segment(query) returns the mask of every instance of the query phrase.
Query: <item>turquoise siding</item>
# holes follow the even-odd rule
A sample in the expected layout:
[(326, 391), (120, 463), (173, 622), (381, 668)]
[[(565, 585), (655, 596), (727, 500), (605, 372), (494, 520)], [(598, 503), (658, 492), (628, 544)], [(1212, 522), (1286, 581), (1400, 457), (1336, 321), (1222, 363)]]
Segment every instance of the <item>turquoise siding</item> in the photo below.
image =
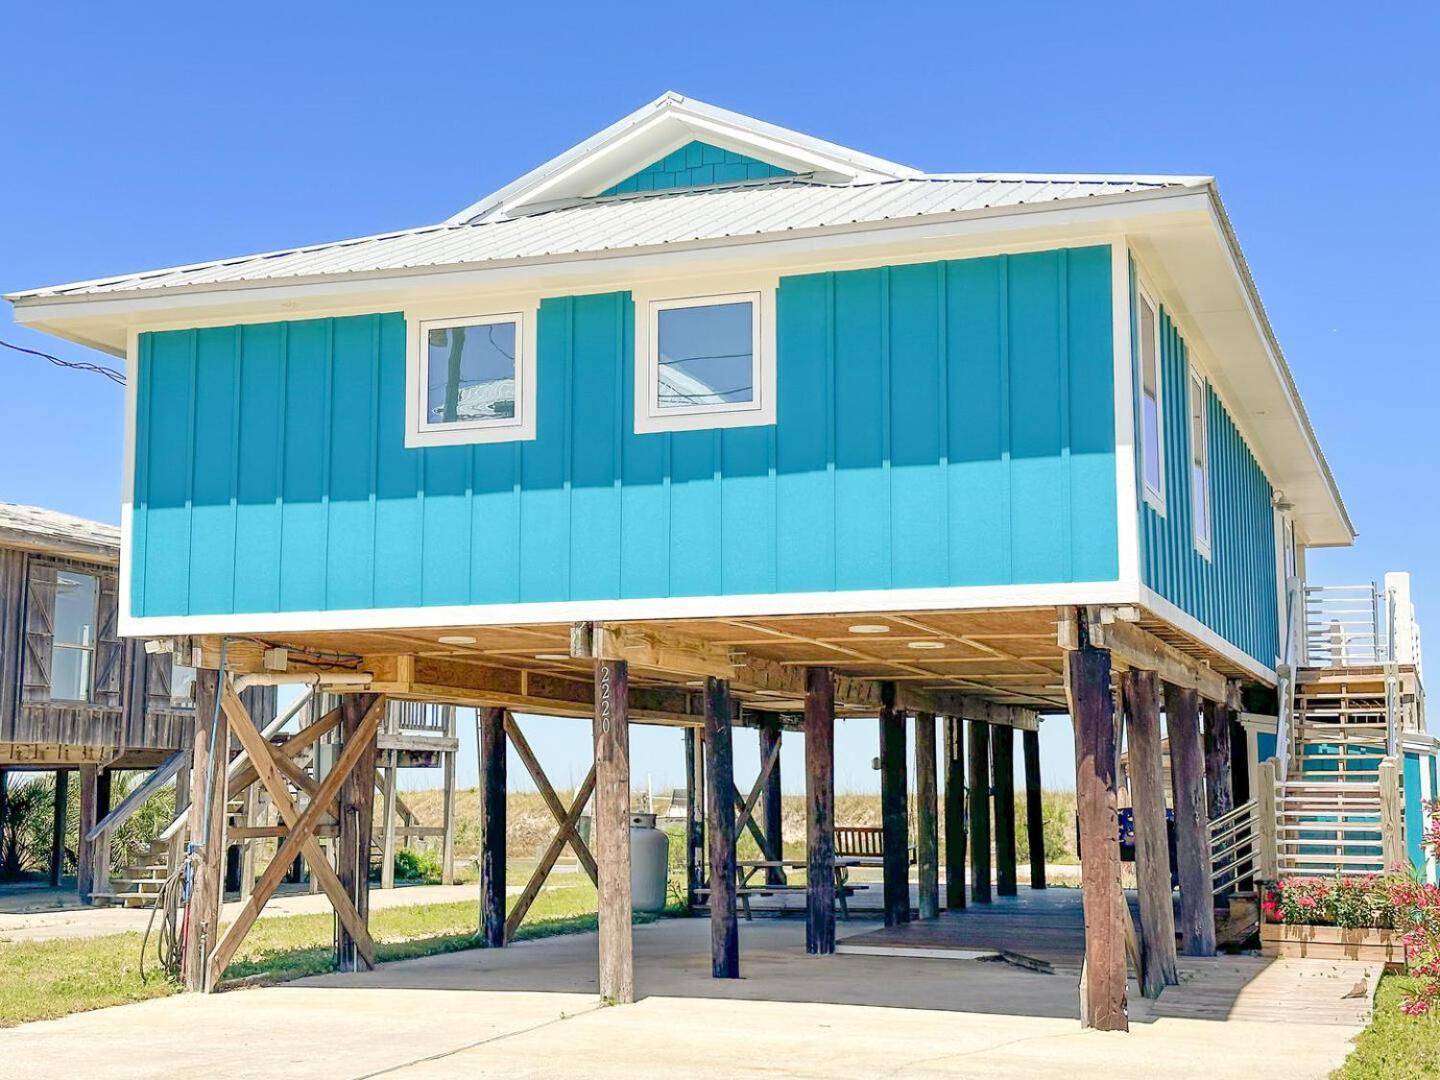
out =
[(1420, 754), (1407, 751), (1404, 756), (1403, 794), (1404, 798), (1404, 826), (1407, 855), (1413, 867), (1423, 871), (1426, 863), (1423, 841), (1425, 823)]
[(722, 149), (700, 141), (693, 141), (602, 192), (602, 196), (672, 188), (680, 188), (795, 175), (792, 171), (768, 164), (751, 157)]
[(403, 441), (405, 324), (399, 313), (151, 334), (140, 340), (132, 611), (147, 616), (1111, 580), (1117, 565), (1109, 249), (1103, 247), (786, 278), (778, 288), (778, 422), (773, 426), (641, 435), (633, 434), (633, 305), (627, 293), (548, 299), (539, 309), (537, 439), (507, 444), (407, 449)]
[[(1163, 308), (1160, 313), (1161, 369), (1166, 513), (1160, 515), (1139, 495), (1144, 486), (1137, 480), (1142, 582), (1267, 667), (1275, 665), (1279, 635), (1272, 488), (1222, 402), (1211, 388), (1207, 389), (1211, 480), (1212, 558), (1199, 554), (1194, 542), (1190, 489), (1189, 356), (1187, 345)], [(1135, 380), (1137, 477), (1142, 478), (1138, 354)], [(1138, 334), (1132, 322), (1132, 339), (1138, 344)]]

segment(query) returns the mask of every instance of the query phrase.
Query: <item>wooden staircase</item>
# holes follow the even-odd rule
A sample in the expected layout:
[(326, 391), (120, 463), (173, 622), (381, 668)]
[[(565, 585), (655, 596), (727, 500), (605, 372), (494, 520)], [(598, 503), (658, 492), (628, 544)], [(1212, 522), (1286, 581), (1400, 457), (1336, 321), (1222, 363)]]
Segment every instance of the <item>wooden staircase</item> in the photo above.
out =
[(1301, 668), (1296, 674), (1294, 705), (1290, 730), (1290, 778), (1299, 780), (1374, 783), (1393, 736), (1389, 719), (1387, 672), (1381, 664), (1352, 667)]

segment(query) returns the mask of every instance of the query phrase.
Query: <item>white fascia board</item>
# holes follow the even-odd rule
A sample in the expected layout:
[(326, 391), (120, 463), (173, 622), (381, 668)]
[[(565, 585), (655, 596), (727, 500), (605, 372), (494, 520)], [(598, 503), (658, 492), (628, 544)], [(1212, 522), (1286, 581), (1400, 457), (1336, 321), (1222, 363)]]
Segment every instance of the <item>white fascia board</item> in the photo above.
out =
[(630, 621), (833, 614), (869, 614), (912, 611), (946, 611), (1134, 604), (1138, 598), (1132, 586), (1118, 582), (1007, 585), (572, 601), (239, 614), (134, 617), (126, 593), (120, 606), (120, 635), (127, 637), (157, 637), (197, 634), (273, 635), (286, 633), (464, 627), (524, 624), (560, 624), (578, 621)]
[(1277, 681), (1274, 669), (1255, 659), (1148, 586), (1142, 585), (1140, 589), (1140, 604), (1158, 618), (1170, 624), (1219, 654), (1263, 683), (1274, 687)]
[(1031, 204), (760, 234), (464, 264), (203, 285), (99, 294), (21, 296), (13, 299), (15, 321), (66, 339), (110, 343), (106, 350), (123, 349), (125, 330), (138, 325), (145, 329), (201, 325), (193, 318), (265, 321), (397, 308), (417, 299), (442, 293), (543, 288), (555, 295), (623, 287), (635, 280), (664, 279), (678, 272), (702, 274), (725, 268), (763, 267), (789, 274), (819, 267), (838, 269), (877, 264), (875, 260), (920, 262), (952, 254), (962, 257), (996, 252), (1070, 246), (1078, 242), (1110, 243), (1117, 233), (1154, 227), (1207, 212), (1207, 194), (1195, 189), (1168, 189), (1099, 196), (1057, 204)]
[(1224, 239), (1231, 270), (1242, 293), (1251, 320), (1259, 334), (1273, 374), (1282, 386), (1291, 419), (1303, 435), (1315, 470), (1322, 478), (1344, 535), (1325, 538), (1305, 538), (1307, 546), (1348, 546), (1354, 542), (1356, 531), (1310, 421), (1292, 374), (1261, 300), (1257, 286), (1247, 264), (1232, 225), (1225, 210), (1216, 185), (1212, 181), (1209, 186), (1211, 194), (1210, 212), (1216, 229)]

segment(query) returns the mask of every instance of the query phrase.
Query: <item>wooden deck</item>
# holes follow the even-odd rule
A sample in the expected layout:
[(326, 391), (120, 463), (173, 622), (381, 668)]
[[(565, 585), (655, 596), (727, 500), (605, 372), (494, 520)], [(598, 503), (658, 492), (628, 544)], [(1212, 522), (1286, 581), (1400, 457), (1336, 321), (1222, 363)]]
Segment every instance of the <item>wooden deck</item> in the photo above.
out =
[[(1142, 998), (1132, 976), (1129, 998), (1131, 1020), (1142, 1022), (1163, 1017), (1193, 1019), (1338, 1024), (1368, 1024), (1382, 965), (1357, 961), (1279, 960), (1239, 953), (1208, 958), (1179, 957), (1180, 986), (1169, 987), (1153, 1002)], [(940, 918), (852, 934), (839, 940), (838, 953), (934, 959), (1006, 961), (1037, 972), (1039, 977), (1078, 979), (1084, 954), (1084, 927), (1081, 891), (1074, 888), (1022, 889), (1017, 897), (996, 897), (993, 902), (941, 913)], [(1133, 894), (1127, 897), (1133, 917), (1139, 908)]]

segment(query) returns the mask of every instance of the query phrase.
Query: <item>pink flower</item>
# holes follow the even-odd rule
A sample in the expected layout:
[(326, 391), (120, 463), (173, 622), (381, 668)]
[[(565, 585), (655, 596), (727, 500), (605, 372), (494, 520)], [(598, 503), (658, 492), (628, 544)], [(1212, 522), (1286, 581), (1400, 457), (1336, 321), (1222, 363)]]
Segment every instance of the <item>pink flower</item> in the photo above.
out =
[(1314, 897), (1306, 895), (1299, 897), (1298, 901), (1299, 905), (1308, 909), (1315, 907), (1317, 902)]
[(1416, 1017), (1421, 1016), (1426, 1014), (1429, 1008), (1428, 1002), (1418, 997), (1410, 1000), (1401, 1006), (1402, 1012), (1407, 1015)]

